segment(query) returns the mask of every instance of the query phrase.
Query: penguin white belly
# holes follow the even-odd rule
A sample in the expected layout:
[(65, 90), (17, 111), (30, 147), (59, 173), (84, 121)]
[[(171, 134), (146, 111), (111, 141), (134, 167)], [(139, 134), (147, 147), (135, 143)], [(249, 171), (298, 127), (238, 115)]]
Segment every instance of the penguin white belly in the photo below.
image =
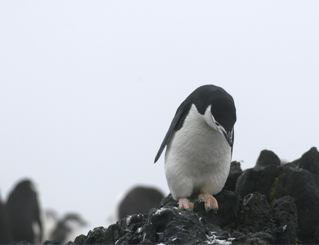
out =
[(166, 177), (170, 191), (174, 199), (189, 197), (193, 194), (199, 192), (207, 192), (214, 195), (220, 192), (224, 186), (228, 176), (230, 168), (231, 156), (231, 148), (222, 132), (216, 129), (210, 128), (201, 115), (193, 104), (185, 120), (182, 128), (177, 131), (168, 145), (165, 156), (165, 169)]

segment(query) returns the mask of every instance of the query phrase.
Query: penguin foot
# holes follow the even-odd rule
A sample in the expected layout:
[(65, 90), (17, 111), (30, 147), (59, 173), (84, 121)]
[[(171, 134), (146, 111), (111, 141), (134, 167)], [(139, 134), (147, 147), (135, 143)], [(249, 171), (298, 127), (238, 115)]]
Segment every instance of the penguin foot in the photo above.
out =
[(216, 213), (218, 209), (218, 203), (215, 197), (208, 193), (201, 193), (201, 195), (200, 193), (198, 197), (199, 199), (199, 200), (204, 202), (205, 210), (208, 211), (213, 209)]
[(186, 198), (180, 198), (178, 201), (179, 209), (183, 209), (187, 210), (192, 211), (194, 207), (194, 205), (191, 201)]

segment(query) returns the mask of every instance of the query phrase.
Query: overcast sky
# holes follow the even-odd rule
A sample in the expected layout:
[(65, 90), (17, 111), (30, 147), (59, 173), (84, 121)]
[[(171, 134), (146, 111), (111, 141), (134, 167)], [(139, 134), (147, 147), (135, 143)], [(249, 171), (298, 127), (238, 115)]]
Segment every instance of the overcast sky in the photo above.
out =
[(0, 162), (0, 188), (2, 196), (6, 197), (13, 184), (22, 177), (31, 177), (37, 185), (42, 206), (56, 209), (61, 214), (70, 211), (78, 211), (94, 225), (103, 225), (114, 206), (118, 194), (138, 183), (155, 185), (167, 192), (162, 159), (154, 166), (153, 160), (177, 107), (188, 94), (202, 84), (212, 83), (224, 87), (235, 99), (238, 119), (235, 130), (235, 145), (233, 159), (244, 161), (243, 168), (253, 166), (260, 151), (265, 148), (273, 150), (282, 158), (293, 161), (312, 146), (318, 145), (319, 33), (318, 1), (157, 1), (18, 1), (8, 0), (0, 2)]

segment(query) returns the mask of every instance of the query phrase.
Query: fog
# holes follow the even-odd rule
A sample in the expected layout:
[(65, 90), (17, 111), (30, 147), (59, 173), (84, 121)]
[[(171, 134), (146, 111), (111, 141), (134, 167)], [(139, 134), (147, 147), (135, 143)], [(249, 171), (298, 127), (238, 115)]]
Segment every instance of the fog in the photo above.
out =
[(319, 21), (317, 1), (219, 1), (144, 1), (0, 1), (0, 150), (0, 191), (4, 199), (14, 183), (23, 177), (31, 177), (37, 185), (42, 207), (55, 209), (62, 213), (69, 211), (79, 212), (93, 225), (104, 225), (114, 209), (119, 195), (135, 184), (147, 184), (156, 186), (168, 193), (163, 167), (163, 159), (154, 165), (153, 160), (177, 108), (184, 98), (198, 86), (210, 83), (222, 86), (234, 97), (237, 109), (237, 118), (233, 159), (243, 161), (242, 166), (246, 168), (254, 165), (260, 151), (266, 148), (274, 151), (283, 159), (294, 160), (311, 147), (317, 145), (319, 118), (318, 113)]

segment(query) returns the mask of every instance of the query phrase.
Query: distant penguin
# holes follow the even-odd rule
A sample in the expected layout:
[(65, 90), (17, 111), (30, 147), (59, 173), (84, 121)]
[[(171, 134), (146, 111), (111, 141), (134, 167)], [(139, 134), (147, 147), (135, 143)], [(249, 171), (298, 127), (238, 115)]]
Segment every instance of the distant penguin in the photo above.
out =
[(56, 225), (51, 234), (50, 239), (52, 241), (60, 243), (64, 243), (69, 241), (74, 240), (75, 236), (74, 234), (78, 233), (76, 232), (87, 225), (86, 221), (84, 221), (80, 215), (73, 213), (69, 213), (64, 216)]
[(118, 218), (120, 219), (128, 215), (130, 215), (140, 213), (146, 214), (151, 208), (155, 208), (159, 206), (161, 201), (164, 197), (163, 193), (154, 187), (136, 186), (130, 190), (120, 202), (118, 208)]
[(158, 159), (166, 147), (165, 160), (165, 172), (168, 186), (173, 197), (179, 204), (179, 208), (184, 209), (192, 210), (194, 205), (191, 200), (194, 196), (204, 202), (206, 211), (211, 209), (218, 210), (218, 205), (217, 200), (213, 195), (217, 194), (221, 191), (225, 184), (229, 174), (233, 148), (234, 138), (234, 127), (236, 120), (236, 109), (234, 101), (231, 95), (222, 88), (214, 85), (204, 85), (193, 91), (181, 104), (178, 108), (155, 158), (155, 163)]
[[(15, 242), (21, 242), (38, 243), (42, 241), (42, 222), (40, 216), (40, 208), (36, 192), (32, 183), (30, 180), (26, 179), (18, 183), (9, 195), (7, 202), (7, 207), (10, 223), (11, 223), (13, 240)], [(37, 237), (35, 229), (37, 229), (39, 233)]]
[(54, 210), (50, 209), (46, 209), (41, 216), (42, 216), (43, 234), (43, 241), (51, 240), (50, 239), (51, 233), (52, 233), (58, 222), (58, 216), (56, 212)]
[(10, 244), (8, 243), (12, 242), (11, 229), (8, 217), (5, 203), (2, 202), (1, 195), (0, 197), (0, 244)]

